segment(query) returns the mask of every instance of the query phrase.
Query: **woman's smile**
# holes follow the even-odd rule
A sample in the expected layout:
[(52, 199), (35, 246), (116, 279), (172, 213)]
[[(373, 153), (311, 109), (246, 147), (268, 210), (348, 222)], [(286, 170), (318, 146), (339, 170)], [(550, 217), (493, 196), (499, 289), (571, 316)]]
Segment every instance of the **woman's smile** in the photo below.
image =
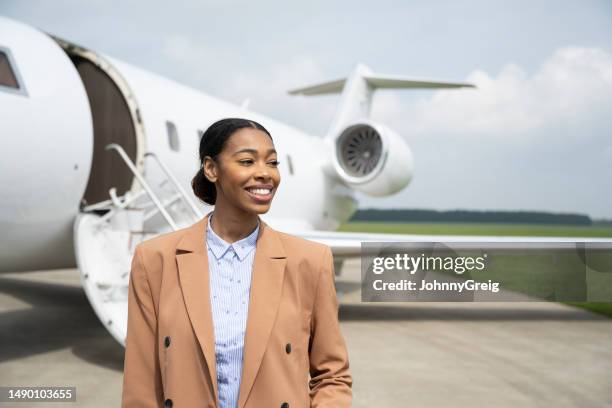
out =
[(244, 189), (248, 192), (247, 193), (251, 198), (251, 199), (257, 203), (263, 203), (261, 204), (269, 203), (272, 199), (274, 190), (272, 184), (264, 184), (266, 185), (261, 185), (251, 186)]

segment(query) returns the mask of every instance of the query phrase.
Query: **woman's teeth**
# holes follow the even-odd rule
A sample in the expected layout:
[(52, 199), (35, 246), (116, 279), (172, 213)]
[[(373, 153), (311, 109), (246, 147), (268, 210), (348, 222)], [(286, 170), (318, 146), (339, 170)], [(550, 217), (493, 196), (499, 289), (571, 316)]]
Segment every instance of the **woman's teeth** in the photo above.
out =
[(248, 189), (249, 192), (260, 195), (268, 195), (271, 191), (272, 190), (266, 189)]

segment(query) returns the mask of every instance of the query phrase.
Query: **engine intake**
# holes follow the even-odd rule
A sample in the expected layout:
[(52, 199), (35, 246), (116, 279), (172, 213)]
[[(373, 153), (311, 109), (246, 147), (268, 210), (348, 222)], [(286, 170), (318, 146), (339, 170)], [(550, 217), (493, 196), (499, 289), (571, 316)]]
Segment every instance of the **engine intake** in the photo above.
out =
[(406, 187), (412, 178), (413, 170), (413, 161), (411, 152), (406, 142), (396, 133), (384, 125), (376, 123), (370, 120), (364, 119), (345, 127), (334, 140), (335, 140), (333, 165), (338, 178), (345, 184), (360, 192), (374, 196), (384, 196), (392, 194)]
[(339, 155), (338, 159), (340, 164), (346, 173), (354, 177), (364, 177), (371, 173), (379, 162), (382, 154), (383, 143), (380, 134), (371, 126), (362, 124), (358, 124), (345, 129), (339, 137), (337, 141), (337, 151)]

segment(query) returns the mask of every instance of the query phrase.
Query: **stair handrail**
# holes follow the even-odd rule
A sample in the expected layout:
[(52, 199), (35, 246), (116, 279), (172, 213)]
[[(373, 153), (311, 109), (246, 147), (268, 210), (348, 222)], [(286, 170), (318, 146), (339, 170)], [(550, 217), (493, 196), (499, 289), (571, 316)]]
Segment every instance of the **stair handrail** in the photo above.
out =
[(177, 232), (178, 228), (175, 222), (157, 197), (144, 178), (140, 174), (132, 161), (121, 146), (115, 143), (106, 144), (105, 150), (115, 150), (120, 156), (131, 171), (138, 180), (150, 198), (154, 203), (164, 218), (173, 230)]
[(172, 182), (183, 198), (183, 199), (188, 205), (191, 209), (196, 217), (202, 218), (204, 216), (200, 210), (189, 197), (176, 178), (172, 173), (168, 167), (163, 163), (156, 153), (152, 152), (148, 152), (144, 155), (145, 157), (149, 156), (153, 157), (158, 164), (164, 172), (169, 180)]

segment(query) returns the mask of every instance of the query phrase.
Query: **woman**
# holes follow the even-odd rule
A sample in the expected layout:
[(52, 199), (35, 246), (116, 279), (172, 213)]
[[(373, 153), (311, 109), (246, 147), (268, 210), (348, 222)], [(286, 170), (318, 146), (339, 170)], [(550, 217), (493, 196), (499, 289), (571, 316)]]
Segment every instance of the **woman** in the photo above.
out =
[(192, 181), (195, 196), (216, 208), (192, 226), (142, 242), (135, 248), (129, 285), (127, 330), (122, 407), (186, 407), (253, 408), (350, 407), (352, 399), (352, 380), (345, 343), (338, 324), (332, 253), (328, 246), (276, 231), (261, 220), (258, 214), (267, 213), (281, 180), (276, 153), (270, 133), (257, 122), (231, 117), (212, 124), (202, 136), (199, 151), (201, 167)]

